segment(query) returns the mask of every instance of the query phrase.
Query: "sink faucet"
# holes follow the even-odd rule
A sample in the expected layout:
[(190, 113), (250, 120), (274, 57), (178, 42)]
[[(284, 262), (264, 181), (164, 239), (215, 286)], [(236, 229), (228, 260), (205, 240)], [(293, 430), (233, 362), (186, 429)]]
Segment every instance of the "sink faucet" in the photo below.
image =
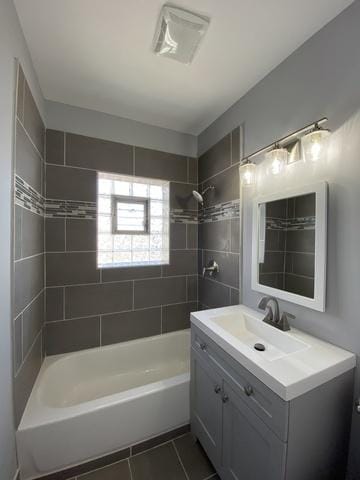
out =
[(266, 314), (263, 321), (268, 324), (283, 331), (287, 331), (290, 330), (289, 319), (295, 319), (295, 316), (286, 312), (282, 313), (280, 318), (280, 311), (278, 302), (276, 298), (271, 296), (267, 296), (262, 298), (258, 305), (259, 309), (266, 310)]

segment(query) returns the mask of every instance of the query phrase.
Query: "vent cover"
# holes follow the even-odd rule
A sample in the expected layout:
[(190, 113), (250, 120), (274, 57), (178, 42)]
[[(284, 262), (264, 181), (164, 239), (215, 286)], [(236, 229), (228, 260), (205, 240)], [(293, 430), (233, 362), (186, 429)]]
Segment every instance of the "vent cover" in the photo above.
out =
[(164, 5), (161, 11), (154, 39), (154, 51), (157, 55), (171, 58), (185, 64), (191, 63), (203, 37), (206, 32), (210, 22), (209, 18), (202, 16), (196, 14), (178, 7)]

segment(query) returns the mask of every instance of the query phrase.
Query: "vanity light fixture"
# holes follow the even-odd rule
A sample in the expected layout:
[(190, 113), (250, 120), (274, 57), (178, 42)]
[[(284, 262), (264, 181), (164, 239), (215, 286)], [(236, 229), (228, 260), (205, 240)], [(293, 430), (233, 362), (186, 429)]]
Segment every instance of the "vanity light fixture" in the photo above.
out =
[(243, 161), (239, 168), (241, 183), (248, 186), (253, 185), (255, 184), (256, 170), (256, 164), (252, 163), (248, 158)]
[(311, 131), (303, 136), (301, 141), (302, 145), (303, 154), (305, 162), (316, 162), (320, 157), (324, 148), (325, 139), (330, 135), (330, 131), (319, 126), (316, 122)]
[(285, 148), (280, 147), (278, 143), (275, 143), (274, 147), (269, 151), (266, 154), (266, 159), (270, 161), (271, 161), (271, 165), (270, 169), (272, 174), (276, 175), (280, 173), (283, 169), (287, 162), (288, 158), (288, 150)]

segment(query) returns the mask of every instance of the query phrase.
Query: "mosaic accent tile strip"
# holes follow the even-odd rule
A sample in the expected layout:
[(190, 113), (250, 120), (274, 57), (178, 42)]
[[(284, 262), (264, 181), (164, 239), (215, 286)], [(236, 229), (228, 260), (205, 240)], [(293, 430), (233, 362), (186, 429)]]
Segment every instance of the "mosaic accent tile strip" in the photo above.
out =
[(234, 218), (239, 218), (240, 214), (240, 200), (238, 199), (232, 201), (221, 203), (210, 207), (206, 207), (199, 211), (199, 223), (204, 223), (216, 221), (225, 219)]
[(72, 201), (67, 200), (45, 199), (45, 216), (48, 218), (55, 218), (96, 219), (97, 214), (96, 210), (96, 202)]
[(293, 230), (315, 230), (315, 216), (310, 216), (308, 217), (301, 217), (290, 219), (286, 219), (272, 218), (270, 217), (266, 219), (266, 229), (271, 230), (284, 230), (288, 231)]
[(170, 211), (170, 222), (173, 223), (188, 223), (197, 224), (198, 222), (198, 212), (193, 210), (174, 209)]
[(20, 177), (17, 175), (15, 175), (15, 204), (20, 206), (28, 210), (33, 213), (40, 215), (44, 215), (44, 199), (40, 193), (39, 193)]

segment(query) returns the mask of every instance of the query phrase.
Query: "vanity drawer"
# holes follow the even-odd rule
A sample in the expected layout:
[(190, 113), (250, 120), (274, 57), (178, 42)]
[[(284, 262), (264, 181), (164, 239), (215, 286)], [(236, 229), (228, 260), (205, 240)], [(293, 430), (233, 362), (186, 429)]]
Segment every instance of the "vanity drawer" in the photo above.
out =
[(288, 412), (289, 404), (281, 398), (259, 380), (239, 363), (229, 355), (212, 340), (198, 328), (192, 325), (191, 332), (192, 346), (198, 354), (212, 366), (231, 386), (234, 390), (243, 400), (271, 429), (282, 441), (287, 441), (288, 431)]

